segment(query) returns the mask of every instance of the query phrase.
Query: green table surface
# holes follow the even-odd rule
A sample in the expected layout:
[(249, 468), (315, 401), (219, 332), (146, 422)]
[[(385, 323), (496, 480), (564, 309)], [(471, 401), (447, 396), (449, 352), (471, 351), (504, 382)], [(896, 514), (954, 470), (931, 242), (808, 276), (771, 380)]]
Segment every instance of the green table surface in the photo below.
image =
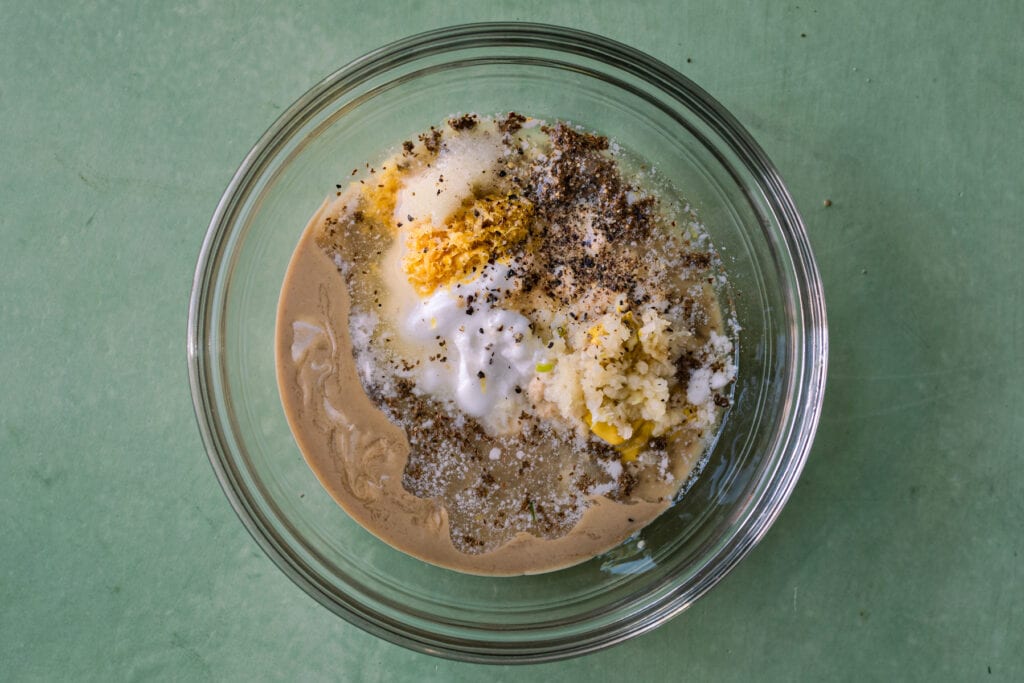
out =
[[(433, 2), (5, 3), (0, 21), (0, 491), (0, 679), (7, 680), (826, 680), (1024, 680), (1024, 458), (1024, 342), (1024, 125), (1024, 3), (907, 1), (887, 3), (741, 2)], [(648, 51), (696, 80), (735, 113), (775, 160), (802, 210), (825, 284), (831, 335), (831, 362), (823, 418), (805, 473), (778, 522), (751, 555), (695, 607), (649, 635), (585, 658), (524, 668), (466, 665), (417, 654), (374, 638), (334, 616), (293, 585), (246, 533), (217, 484), (195, 426), (186, 373), (185, 318), (195, 258), (218, 198), (249, 147), (286, 106), (327, 73), (384, 42), (428, 28), (489, 18), (547, 21), (598, 32)]]

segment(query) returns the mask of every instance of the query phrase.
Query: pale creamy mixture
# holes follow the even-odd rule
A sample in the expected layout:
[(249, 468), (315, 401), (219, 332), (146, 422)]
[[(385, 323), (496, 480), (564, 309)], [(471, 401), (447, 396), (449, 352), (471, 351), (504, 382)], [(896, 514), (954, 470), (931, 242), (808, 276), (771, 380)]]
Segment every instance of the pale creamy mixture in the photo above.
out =
[(494, 118), (463, 115), (402, 144), (401, 150), (377, 165), (355, 170), (310, 221), (291, 262), (278, 309), (278, 375), (283, 403), (296, 440), (323, 485), (354, 519), (390, 545), (429, 562), (469, 573), (505, 575), (550, 571), (586, 560), (618, 544), (664, 511), (690, 475), (728, 407), (736, 368), (717, 293), (725, 282), (720, 264), (692, 210), (673, 202), (648, 170), (637, 169), (609, 139), (557, 122), (547, 124), (515, 113)]

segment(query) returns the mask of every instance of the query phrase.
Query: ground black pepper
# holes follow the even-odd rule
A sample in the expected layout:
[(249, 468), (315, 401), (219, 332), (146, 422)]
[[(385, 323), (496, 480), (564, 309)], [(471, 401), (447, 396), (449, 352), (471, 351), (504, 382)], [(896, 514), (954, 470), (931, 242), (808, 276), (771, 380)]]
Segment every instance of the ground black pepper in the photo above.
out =
[(458, 131), (467, 130), (476, 126), (478, 122), (478, 117), (474, 114), (465, 114), (465, 115), (447, 120), (449, 126)]

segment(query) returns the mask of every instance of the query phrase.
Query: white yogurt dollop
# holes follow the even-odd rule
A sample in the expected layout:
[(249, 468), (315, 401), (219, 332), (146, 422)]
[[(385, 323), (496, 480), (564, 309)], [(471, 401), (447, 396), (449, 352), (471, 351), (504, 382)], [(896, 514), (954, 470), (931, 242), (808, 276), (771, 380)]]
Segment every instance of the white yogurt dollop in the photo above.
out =
[(430, 394), (450, 396), (462, 411), (497, 429), (520, 412), (525, 401), (523, 390), (535, 372), (535, 366), (541, 351), (540, 343), (530, 330), (528, 319), (518, 313), (493, 306), (486, 301), (488, 293), (498, 294), (510, 288), (509, 267), (501, 265), (487, 267), (476, 280), (456, 288), (442, 288), (420, 302), (406, 317), (403, 332), (410, 340), (432, 349), (431, 359), (422, 360), (416, 371), (418, 388)]

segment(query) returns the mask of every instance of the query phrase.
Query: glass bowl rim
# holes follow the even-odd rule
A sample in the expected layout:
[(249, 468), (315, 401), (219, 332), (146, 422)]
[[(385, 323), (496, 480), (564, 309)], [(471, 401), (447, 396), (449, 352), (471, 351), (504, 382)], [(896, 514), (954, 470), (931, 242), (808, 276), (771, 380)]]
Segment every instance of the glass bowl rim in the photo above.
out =
[[(789, 192), (771, 161), (746, 130), (720, 103), (678, 71), (643, 52), (599, 35), (559, 26), (522, 22), (489, 22), (453, 26), (420, 33), (389, 43), (346, 64), (314, 85), (277, 118), (246, 155), (223, 194), (212, 217), (198, 256), (189, 305), (187, 336), (187, 356), (190, 386), (197, 423), (210, 463), (230, 504), (254, 540), (284, 573), (314, 599), (345, 620), (381, 638), (419, 652), (466, 661), (490, 663), (531, 663), (577, 656), (608, 647), (655, 628), (685, 610), (721, 580), (759, 542), (784, 507), (805, 464), (820, 417), (827, 368), (828, 336), (822, 285), (802, 219)], [(281, 145), (324, 103), (335, 99), (372, 76), (425, 57), (466, 49), (496, 47), (536, 48), (590, 59), (635, 75), (690, 110), (717, 133), (748, 168), (776, 214), (783, 246), (790, 258), (797, 302), (794, 313), (800, 318), (796, 375), (795, 420), (777, 458), (774, 487), (748, 506), (749, 516), (699, 570), (705, 574), (688, 593), (661, 602), (614, 629), (603, 628), (578, 642), (560, 642), (553, 648), (492, 651), (478, 644), (426, 633), (406, 624), (396, 626), (370, 609), (338, 602), (302, 574), (279, 544), (258, 524), (248, 502), (238, 492), (230, 455), (208, 390), (205, 316), (226, 237), (231, 231), (237, 201), (263, 173), (265, 162), (278, 154)]]

